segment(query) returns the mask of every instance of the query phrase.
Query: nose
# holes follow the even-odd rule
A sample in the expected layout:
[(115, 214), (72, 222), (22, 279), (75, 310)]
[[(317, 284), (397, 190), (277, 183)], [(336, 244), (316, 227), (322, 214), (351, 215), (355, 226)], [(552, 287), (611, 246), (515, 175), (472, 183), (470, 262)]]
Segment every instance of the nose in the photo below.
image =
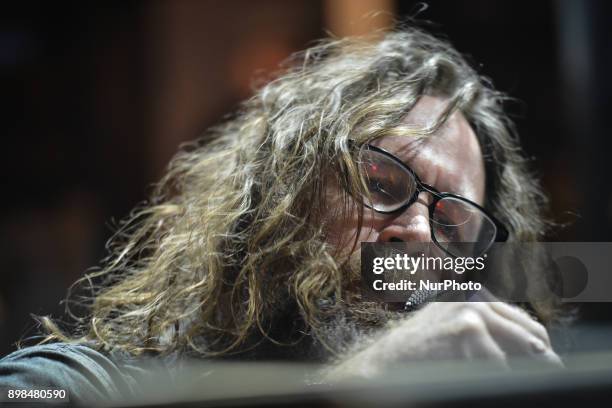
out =
[(428, 201), (427, 193), (421, 193), (415, 203), (393, 218), (386, 224), (380, 232), (377, 241), (381, 243), (394, 242), (431, 242), (431, 233), (429, 217)]

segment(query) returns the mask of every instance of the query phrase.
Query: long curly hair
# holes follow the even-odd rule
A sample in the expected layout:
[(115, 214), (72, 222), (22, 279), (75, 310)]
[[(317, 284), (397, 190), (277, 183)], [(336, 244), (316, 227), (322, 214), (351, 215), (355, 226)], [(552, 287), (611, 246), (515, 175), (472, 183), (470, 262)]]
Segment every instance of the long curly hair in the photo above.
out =
[[(473, 127), (483, 150), (487, 177), (486, 207), (508, 227), (512, 241), (536, 241), (546, 228), (540, 211), (545, 202), (536, 178), (529, 173), (513, 125), (504, 112), (505, 95), (493, 89), (489, 81), (478, 74), (450, 44), (414, 27), (401, 27), (375, 40), (363, 38), (326, 39), (289, 59), (276, 79), (261, 87), (230, 119), (209, 131), (202, 139), (181, 148), (147, 202), (132, 213), (109, 243), (110, 256), (78, 282), (92, 289), (91, 295), (73, 301), (86, 303), (89, 313), (78, 318), (76, 330), (67, 335), (49, 317), (41, 319), (48, 331), (47, 341), (87, 342), (103, 350), (121, 350), (130, 354), (188, 352), (204, 356), (223, 356), (257, 346), (256, 338), (281, 343), (295, 339), (274, 337), (276, 321), (284, 319), (286, 331), (316, 338), (326, 318), (342, 305), (352, 301), (346, 285), (349, 260), (326, 240), (326, 226), (331, 212), (325, 195), (331, 185), (340, 186), (345, 205), (335, 210), (333, 218), (346, 220), (356, 208), (350, 198), (364, 194), (364, 184), (351, 146), (391, 135), (409, 137), (431, 136), (453, 112), (460, 111)], [(431, 127), (417, 130), (401, 121), (423, 95), (443, 96), (449, 104)], [(536, 307), (543, 318), (551, 313), (544, 304)]]

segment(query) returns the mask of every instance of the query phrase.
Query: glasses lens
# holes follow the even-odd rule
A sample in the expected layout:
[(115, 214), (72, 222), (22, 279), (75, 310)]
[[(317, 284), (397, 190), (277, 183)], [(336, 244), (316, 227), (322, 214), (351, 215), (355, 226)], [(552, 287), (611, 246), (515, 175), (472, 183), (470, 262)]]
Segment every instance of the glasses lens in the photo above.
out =
[(453, 197), (444, 197), (437, 202), (433, 213), (432, 226), (434, 236), (440, 246), (455, 256), (481, 256), (493, 243), (497, 234), (497, 228), (495, 224), (484, 212), (474, 205), (466, 201)]
[(391, 212), (398, 209), (411, 199), (416, 189), (416, 181), (411, 173), (393, 159), (384, 154), (374, 150), (364, 149), (361, 153), (359, 163), (363, 173), (370, 195), (369, 199), (365, 197), (366, 203), (376, 210), (383, 212)]

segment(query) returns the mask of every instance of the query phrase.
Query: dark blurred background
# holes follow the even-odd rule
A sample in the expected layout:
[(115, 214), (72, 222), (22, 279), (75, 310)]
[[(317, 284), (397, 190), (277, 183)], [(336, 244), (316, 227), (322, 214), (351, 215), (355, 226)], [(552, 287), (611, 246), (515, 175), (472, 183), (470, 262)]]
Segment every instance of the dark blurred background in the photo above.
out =
[[(423, 9), (416, 1), (372, 0), (228, 0), (224, 1), (135, 1), (94, 3), (20, 2), (18, 6), (4, 6), (0, 19), (0, 66), (2, 157), (2, 193), (0, 221), (0, 356), (14, 348), (14, 342), (27, 333), (33, 334), (31, 313), (61, 315), (63, 308), (59, 303), (70, 284), (105, 255), (104, 244), (111, 234), (113, 221), (125, 217), (133, 206), (145, 198), (151, 184), (158, 179), (180, 143), (195, 138), (251, 93), (253, 80), (273, 71), (284, 58), (330, 32), (336, 35), (364, 34)], [(467, 1), (428, 1), (428, 8), (416, 17), (430, 21), (429, 30), (449, 38), (495, 86), (521, 101), (512, 107), (523, 143), (551, 199), (551, 216), (568, 226), (550, 235), (551, 240), (578, 241), (612, 241), (612, 186), (607, 162), (612, 145), (608, 120), (612, 99), (611, 3), (603, 0)], [(581, 320), (593, 322), (609, 322), (611, 308), (606, 304), (590, 304), (582, 309)], [(372, 11), (383, 11), (374, 18), (361, 18)]]

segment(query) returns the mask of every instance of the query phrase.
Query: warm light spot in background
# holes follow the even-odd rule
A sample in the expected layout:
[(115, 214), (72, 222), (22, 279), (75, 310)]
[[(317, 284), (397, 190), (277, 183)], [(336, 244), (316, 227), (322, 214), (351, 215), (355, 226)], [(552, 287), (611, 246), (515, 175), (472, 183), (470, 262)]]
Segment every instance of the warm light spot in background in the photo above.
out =
[(332, 35), (339, 37), (358, 35), (367, 35), (382, 29), (390, 28), (393, 24), (393, 17), (395, 10), (395, 1), (391, 0), (326, 0), (324, 6), (325, 26)]

